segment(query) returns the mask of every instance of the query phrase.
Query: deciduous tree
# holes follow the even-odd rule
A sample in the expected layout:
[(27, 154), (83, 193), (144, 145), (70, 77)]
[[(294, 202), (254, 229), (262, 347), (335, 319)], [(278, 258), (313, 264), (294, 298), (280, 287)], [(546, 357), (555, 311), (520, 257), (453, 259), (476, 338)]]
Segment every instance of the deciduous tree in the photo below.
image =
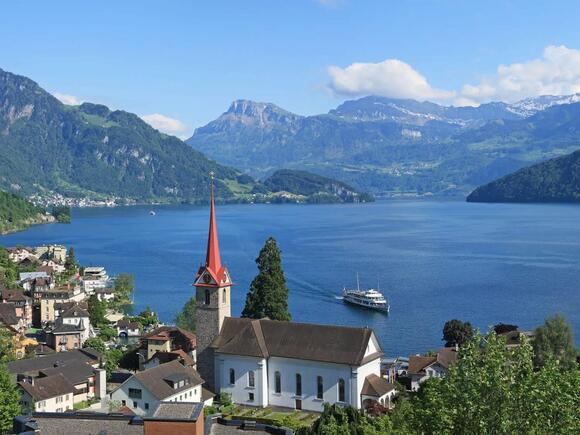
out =
[(195, 316), (196, 300), (195, 295), (187, 301), (182, 310), (176, 317), (175, 320), (177, 326), (191, 332), (195, 332), (196, 324)]
[(456, 345), (461, 346), (465, 343), (472, 339), (474, 335), (474, 329), (469, 322), (463, 322), (457, 319), (453, 319), (445, 323), (443, 330), (443, 340), (446, 342), (445, 347), (451, 347)]
[(576, 359), (577, 352), (575, 348), (572, 327), (561, 314), (546, 319), (545, 324), (535, 329), (535, 337), (533, 341), (534, 353), (534, 361), (537, 366), (543, 366), (549, 359), (553, 358), (559, 362), (561, 368), (567, 370), (577, 366)]

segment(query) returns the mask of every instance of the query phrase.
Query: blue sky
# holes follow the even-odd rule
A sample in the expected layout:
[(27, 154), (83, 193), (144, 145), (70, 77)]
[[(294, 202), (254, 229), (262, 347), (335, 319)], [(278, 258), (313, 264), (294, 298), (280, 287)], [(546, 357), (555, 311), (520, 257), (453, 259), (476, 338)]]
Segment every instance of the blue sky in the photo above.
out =
[(510, 101), (539, 94), (580, 92), (580, 45), (580, 2), (505, 1), (356, 1), (352, 0), (188, 1), (35, 1), (4, 2), (0, 14), (0, 68), (27, 76), (66, 101), (92, 101), (144, 115), (159, 127), (183, 137), (223, 113), (234, 99), (244, 98), (271, 102), (299, 114), (324, 113), (346, 99), (372, 93), (388, 96), (434, 100), (446, 104), (474, 104), (494, 100)]

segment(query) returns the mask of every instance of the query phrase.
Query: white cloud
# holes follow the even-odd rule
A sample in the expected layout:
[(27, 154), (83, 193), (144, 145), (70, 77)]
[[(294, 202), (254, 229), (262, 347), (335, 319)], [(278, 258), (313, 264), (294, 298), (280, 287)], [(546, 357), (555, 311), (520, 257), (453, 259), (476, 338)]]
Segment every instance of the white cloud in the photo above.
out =
[(565, 46), (549, 46), (544, 49), (542, 57), (534, 59), (521, 63), (515, 63), (508, 65), (500, 65), (494, 75), (485, 77), (476, 85), (464, 85), (461, 94), (466, 98), (477, 103), (500, 100), (511, 102), (534, 96), (547, 95), (566, 95), (580, 92), (580, 50), (572, 49)]
[(81, 104), (85, 101), (78, 97), (73, 95), (54, 92), (53, 95), (60, 101), (64, 104), (69, 105), (79, 105)]
[(344, 68), (336, 66), (330, 66), (328, 70), (331, 80), (328, 86), (334, 94), (350, 96), (377, 95), (394, 98), (410, 98), (420, 100), (448, 100), (454, 96), (454, 92), (433, 88), (428, 82), (426, 78), (408, 64), (397, 59), (390, 59), (377, 63), (354, 63)]
[(188, 126), (182, 122), (176, 119), (171, 118), (161, 114), (156, 113), (154, 114), (144, 115), (140, 116), (143, 120), (153, 127), (165, 133), (182, 137), (184, 133), (188, 131)]
[(354, 63), (346, 67), (330, 66), (328, 72), (330, 79), (328, 87), (335, 95), (350, 96), (378, 95), (394, 98), (411, 98), (419, 100), (428, 100), (464, 106), (469, 105), (474, 106), (485, 102), (496, 101), (514, 102), (525, 98), (546, 95), (568, 95), (580, 92), (580, 50), (569, 48), (565, 46), (548, 46), (543, 51), (542, 57), (519, 63), (498, 66), (495, 73), (481, 78), (479, 83), (463, 85), (459, 91), (437, 89), (431, 86), (426, 78), (410, 65), (400, 60), (390, 59), (377, 63)]

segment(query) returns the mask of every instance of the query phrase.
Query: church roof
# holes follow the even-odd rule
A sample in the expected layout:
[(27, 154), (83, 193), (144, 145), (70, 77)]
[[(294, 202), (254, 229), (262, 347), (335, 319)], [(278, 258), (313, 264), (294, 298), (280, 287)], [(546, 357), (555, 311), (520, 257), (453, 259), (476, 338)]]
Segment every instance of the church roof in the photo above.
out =
[(267, 358), (271, 356), (352, 365), (361, 365), (384, 354), (380, 349), (372, 354), (365, 356), (367, 346), (373, 334), (372, 330), (368, 328), (360, 328), (278, 321), (266, 319), (255, 320), (246, 318), (231, 318), (227, 317), (224, 321), (220, 334), (212, 344), (216, 352), (226, 354), (241, 355)]

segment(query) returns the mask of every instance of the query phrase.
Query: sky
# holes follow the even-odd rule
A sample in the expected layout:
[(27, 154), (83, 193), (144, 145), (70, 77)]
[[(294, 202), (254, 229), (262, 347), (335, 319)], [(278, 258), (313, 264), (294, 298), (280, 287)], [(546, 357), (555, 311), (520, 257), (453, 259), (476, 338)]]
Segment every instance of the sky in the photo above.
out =
[(136, 113), (156, 128), (183, 138), (190, 136), (195, 129), (220, 116), (236, 98), (274, 103), (299, 115), (325, 113), (345, 100), (373, 94), (396, 98), (412, 98), (456, 105), (475, 105), (489, 101), (514, 101), (534, 95), (580, 93), (580, 1), (476, 1), (460, 0), (405, 1), (327, 0), (199, 1), (181, 0), (65, 1), (30, 0), (5, 2), (0, 9), (0, 69), (30, 77), (67, 104), (89, 101)]

